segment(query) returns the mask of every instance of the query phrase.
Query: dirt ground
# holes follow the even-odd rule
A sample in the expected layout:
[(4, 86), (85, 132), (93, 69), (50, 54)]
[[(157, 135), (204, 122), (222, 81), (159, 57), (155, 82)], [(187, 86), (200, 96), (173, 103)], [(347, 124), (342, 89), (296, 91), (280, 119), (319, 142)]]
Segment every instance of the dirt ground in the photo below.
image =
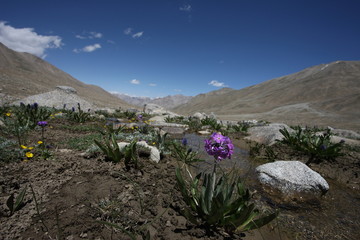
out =
[[(0, 205), (0, 239), (130, 239), (129, 234), (135, 235), (137, 239), (146, 239), (146, 234), (152, 239), (239, 239), (251, 240), (264, 239), (270, 240), (304, 239), (359, 239), (357, 234), (360, 224), (359, 215), (359, 196), (358, 190), (359, 158), (358, 152), (350, 152), (336, 163), (315, 166), (319, 171), (323, 170), (331, 186), (340, 185), (339, 189), (346, 189), (346, 196), (337, 201), (339, 191), (330, 192), (325, 201), (331, 201), (328, 205), (305, 206), (293, 208), (281, 207), (268, 199), (260, 190), (250, 189), (254, 192), (254, 200), (261, 209), (280, 209), (280, 215), (278, 219), (262, 229), (231, 237), (221, 232), (208, 235), (203, 228), (192, 225), (177, 211), (183, 203), (179, 192), (176, 187), (175, 174), (176, 161), (171, 156), (166, 156), (157, 164), (149, 161), (144, 155), (139, 159), (144, 167), (140, 170), (125, 171), (123, 163), (116, 164), (105, 161), (102, 155), (85, 158), (82, 150), (72, 149), (63, 141), (74, 137), (89, 135), (91, 131), (75, 131), (62, 128), (63, 122), (53, 121), (46, 132), (47, 142), (52, 146), (53, 158), (46, 160), (31, 160), (26, 162), (0, 163)], [(25, 206), (10, 216), (5, 203), (11, 193), (17, 194), (26, 186)], [(325, 216), (328, 212), (322, 212), (317, 208), (332, 208), (333, 204), (349, 212), (349, 201), (353, 201), (354, 211), (346, 218), (335, 216), (338, 212), (330, 212), (334, 215)], [(323, 218), (335, 218), (336, 223), (326, 222), (324, 227), (311, 221), (319, 217)], [(33, 142), (39, 140), (39, 132), (33, 132), (28, 140)], [(289, 156), (286, 150), (279, 149), (279, 158)], [(238, 139), (237, 145), (244, 144)], [(94, 123), (88, 123), (84, 125), (97, 125)], [(35, 190), (33, 195), (30, 186)], [(111, 227), (109, 223), (117, 224)]]

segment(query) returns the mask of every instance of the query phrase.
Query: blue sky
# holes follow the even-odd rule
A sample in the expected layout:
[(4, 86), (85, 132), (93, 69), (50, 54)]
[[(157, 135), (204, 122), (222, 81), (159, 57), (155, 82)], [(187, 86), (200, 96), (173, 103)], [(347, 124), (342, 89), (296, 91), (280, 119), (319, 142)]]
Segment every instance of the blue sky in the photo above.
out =
[(1, 0), (0, 15), (0, 42), (17, 51), (26, 51), (37, 55), (83, 82), (100, 86), (106, 90), (124, 93), (131, 95), (157, 97), (176, 94), (195, 95), (219, 89), (224, 86), (239, 89), (278, 77), (293, 73), (314, 65), (340, 60), (360, 60), (360, 0), (303, 0), (299, 1), (239, 0), (89, 0), (32, 0)]

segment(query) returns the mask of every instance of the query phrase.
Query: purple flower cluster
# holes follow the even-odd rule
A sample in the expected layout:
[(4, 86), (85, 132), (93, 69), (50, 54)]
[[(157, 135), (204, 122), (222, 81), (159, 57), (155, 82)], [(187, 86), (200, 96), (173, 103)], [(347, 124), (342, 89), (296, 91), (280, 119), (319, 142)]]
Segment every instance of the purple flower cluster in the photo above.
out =
[(219, 133), (213, 133), (209, 139), (205, 139), (205, 149), (208, 154), (214, 156), (214, 158), (218, 161), (228, 158), (230, 159), (232, 154), (234, 153), (234, 146), (231, 141), (229, 137), (224, 136)]
[(137, 120), (142, 121), (143, 117), (144, 116), (140, 114), (137, 116)]
[(39, 126), (43, 127), (47, 126), (48, 122), (46, 121), (40, 121), (36, 124)]

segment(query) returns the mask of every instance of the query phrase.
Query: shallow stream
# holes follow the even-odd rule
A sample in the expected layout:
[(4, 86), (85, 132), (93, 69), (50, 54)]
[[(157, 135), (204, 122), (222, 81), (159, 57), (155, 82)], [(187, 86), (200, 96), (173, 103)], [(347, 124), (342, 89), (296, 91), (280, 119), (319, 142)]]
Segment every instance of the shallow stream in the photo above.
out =
[[(270, 205), (281, 210), (277, 223), (279, 228), (282, 233), (281, 236), (277, 234), (273, 235), (265, 233), (266, 239), (327, 239), (356, 240), (360, 239), (360, 193), (348, 187), (330, 179), (325, 179), (329, 182), (330, 189), (319, 201), (309, 202), (300, 202), (284, 203), (276, 196), (272, 196), (263, 191), (262, 187), (256, 179), (255, 169), (260, 163), (251, 160), (247, 151), (238, 147), (240, 144), (235, 144), (234, 154), (231, 159), (224, 160), (219, 163), (220, 169), (229, 169), (236, 168), (246, 185), (253, 191), (258, 192), (254, 195), (257, 199), (257, 203), (265, 207)], [(194, 134), (185, 134), (184, 137), (188, 139), (188, 144), (194, 151), (198, 151), (201, 159), (206, 161), (196, 164), (196, 171), (211, 171), (213, 167), (214, 159), (205, 152), (204, 147), (204, 139), (209, 136), (201, 136)], [(259, 239), (250, 237), (245, 239)]]

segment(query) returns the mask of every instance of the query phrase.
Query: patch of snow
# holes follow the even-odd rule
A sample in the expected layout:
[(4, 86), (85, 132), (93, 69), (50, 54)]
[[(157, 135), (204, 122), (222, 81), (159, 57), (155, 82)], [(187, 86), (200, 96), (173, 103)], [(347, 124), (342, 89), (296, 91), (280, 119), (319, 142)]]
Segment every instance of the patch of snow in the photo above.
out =
[(330, 65), (328, 64), (325, 65), (325, 66), (320, 69), (320, 71), (324, 70), (326, 68)]

